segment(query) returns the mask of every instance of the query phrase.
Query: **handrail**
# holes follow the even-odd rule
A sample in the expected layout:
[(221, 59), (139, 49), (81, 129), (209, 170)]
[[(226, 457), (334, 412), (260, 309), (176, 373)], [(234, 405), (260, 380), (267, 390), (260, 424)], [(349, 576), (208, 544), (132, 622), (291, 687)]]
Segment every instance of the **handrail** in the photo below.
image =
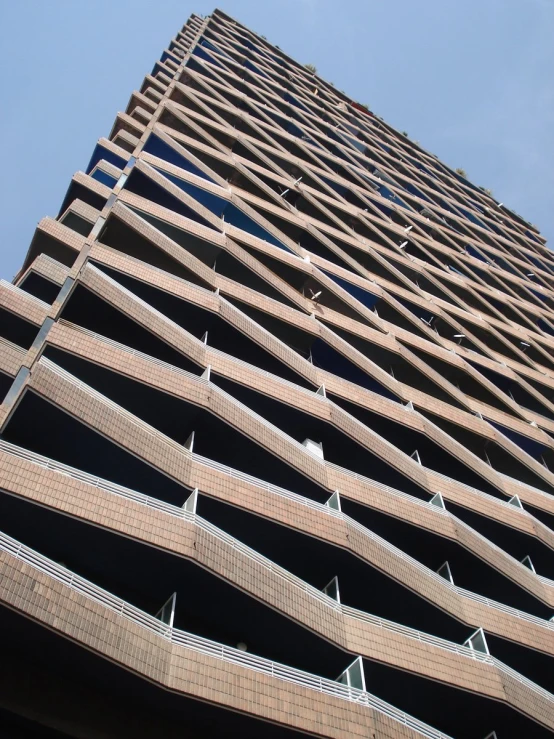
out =
[[(452, 482), (473, 493), (475, 493), (493, 500), (500, 505), (507, 506), (525, 515), (531, 515), (523, 509), (516, 508), (508, 502), (479, 490), (473, 487), (472, 486), (449, 477), (435, 470), (429, 470), (433, 475), (450, 482)], [(553, 497), (546, 492), (514, 478), (504, 475), (503, 473), (497, 472), (498, 475), (503, 478), (524, 488), (527, 488), (540, 495), (547, 498)]]
[(261, 479), (238, 470), (193, 452), (192, 458), (199, 463), (222, 472), (233, 478), (241, 480), (267, 491), (280, 496), (286, 498), (306, 507), (312, 508), (328, 515), (340, 518), (342, 517), (341, 512), (326, 505), (310, 499)]
[(523, 487), (548, 499), (552, 499), (553, 494), (545, 491), (522, 481), (516, 478), (514, 478), (503, 473), (497, 472), (501, 477), (511, 483), (514, 483)]
[[(472, 649), (444, 639), (336, 602), (336, 601), (278, 565), (199, 516), (188, 512), (183, 509), (73, 468), (0, 439), (0, 450), (44, 467), (61, 473), (142, 504), (162, 511), (167, 514), (193, 522), (217, 538), (225, 542), (245, 555), (255, 560), (278, 576), (282, 577), (308, 594), (344, 615), (368, 622), (379, 627), (457, 654), (465, 657), (495, 665), (500, 669), (510, 674), (533, 689), (545, 692), (551, 697), (549, 693), (492, 656), (483, 654)], [(335, 515), (348, 518), (339, 512), (334, 510)]]
[(14, 350), (24, 356), (27, 352), (27, 350), (12, 342), (5, 338), (0, 336), (0, 344), (10, 348), (13, 352)]
[(176, 515), (175, 511), (181, 511), (179, 515), (183, 515), (182, 509), (158, 499), (85, 472), (52, 459), (0, 439), (0, 452), (4, 452), (25, 460), (44, 468), (49, 469), (85, 483), (133, 500), (139, 504), (161, 510), (172, 515)]
[[(170, 278), (186, 285), (190, 288), (214, 295), (214, 290), (202, 286), (171, 273), (169, 273), (165, 270), (152, 264), (143, 261), (129, 254), (125, 254), (125, 258), (130, 260), (142, 266), (155, 271), (163, 275), (165, 279)], [(121, 284), (90, 262), (88, 260), (87, 267), (102, 275), (110, 281), (145, 305), (149, 305), (135, 294), (130, 291)], [(140, 214), (145, 212), (137, 206), (129, 204), (120, 200), (118, 204), (131, 211), (142, 220), (146, 220)], [(148, 221), (149, 226), (159, 231), (153, 224)], [(100, 246), (107, 247), (100, 240), (99, 243)], [(149, 306), (156, 312), (156, 309)]]
[[(209, 387), (214, 392), (229, 400), (243, 411), (289, 443), (302, 453), (307, 455), (319, 464), (323, 465), (322, 460), (299, 442), (265, 419), (218, 386), (203, 377), (175, 368), (179, 372)], [(43, 356), (38, 361), (57, 374), (62, 376), (90, 395), (104, 402), (114, 410), (126, 416), (129, 421), (137, 425), (137, 421), (142, 425), (142, 421), (122, 407), (115, 403), (50, 360)], [(165, 440), (182, 451), (183, 447), (153, 427), (145, 424), (151, 432)], [(168, 367), (173, 367), (160, 360), (154, 360), (154, 363)], [(135, 354), (147, 358), (149, 356), (136, 351)], [(118, 345), (115, 341), (107, 340), (111, 345)]]
[(63, 464), (0, 439), (0, 450), (46, 468), (112, 493), (132, 500), (137, 503), (162, 511), (167, 514), (183, 519), (195, 524), (221, 541), (260, 564), (268, 570), (298, 587), (303, 591), (337, 611), (340, 611), (340, 604), (335, 600), (278, 565), (232, 536), (196, 514), (168, 503)]
[(209, 352), (220, 356), (237, 364), (245, 367), (256, 374), (269, 378), (273, 381), (287, 386), (291, 388), (296, 392), (300, 392), (323, 401), (327, 399), (323, 396), (317, 394), (317, 389), (312, 390), (285, 379), (273, 373), (269, 372), (225, 352), (212, 346), (208, 345), (207, 348)]
[(373, 479), (367, 477), (361, 474), (332, 462), (326, 461), (327, 466), (341, 473), (354, 478), (361, 482), (366, 483), (387, 493), (406, 500), (409, 500), (412, 504), (421, 506), (431, 510), (438, 515), (448, 515), (448, 512), (444, 509), (434, 505), (429, 501), (422, 500), (414, 496)]
[[(208, 382), (199, 376), (158, 359), (133, 348), (61, 318), (58, 323), (71, 329), (87, 335), (109, 345), (157, 365), (161, 366), (192, 379)], [(211, 383), (212, 388), (222, 395), (230, 399), (239, 407), (252, 416), (301, 449), (302, 452), (307, 452), (316, 458), (319, 463), (320, 458), (294, 439), (241, 402), (215, 384)], [(316, 395), (316, 390), (311, 391), (247, 363), (212, 347), (208, 347), (209, 351), (217, 354), (248, 367), (267, 377), (278, 380), (291, 387), (296, 391), (300, 391), (325, 401), (326, 399), (321, 396)]]
[[(112, 401), (47, 358), (43, 356), (39, 359), (39, 363), (96, 399), (105, 404), (126, 418), (135, 426), (139, 426), (147, 432), (181, 452), (191, 456), (212, 467), (228, 473), (237, 478), (242, 479), (258, 486), (289, 498), (303, 499), (296, 494), (252, 476), (195, 454), (191, 454), (190, 451), (145, 422), (138, 418), (122, 407)], [(306, 499), (306, 505), (321, 508), (332, 516), (338, 513), (322, 504)], [(209, 381), (202, 377), (192, 376), (198, 381), (208, 385)], [(305, 447), (301, 448), (308, 453)]]
[[(426, 574), (439, 579), (444, 585), (466, 597), (481, 602), (485, 602), (491, 606), (546, 627), (554, 629), (554, 624), (545, 620), (477, 594), (454, 585), (437, 573), (431, 570), (412, 558), (382, 538), (381, 541), (388, 549), (395, 550), (396, 554), (402, 558), (407, 559), (421, 569), (425, 570)], [(346, 469), (330, 463), (327, 464), (334, 467), (347, 474), (366, 481), (370, 484), (380, 486), (377, 482)], [(525, 566), (513, 558), (501, 549), (466, 525), (457, 519), (455, 519), (457, 523), (463, 524), (473, 533), (482, 538), (493, 547), (500, 550), (504, 555), (523, 567)], [(446, 510), (436, 507), (438, 512), (450, 517), (456, 518)], [(387, 491), (402, 496), (412, 497), (404, 493), (391, 489)], [(359, 528), (361, 525), (353, 519), (349, 519), (355, 528)], [(376, 539), (381, 539), (371, 532)], [(432, 505), (429, 503), (424, 503), (424, 505)]]
[(189, 378), (195, 380), (205, 381), (201, 376), (188, 371), (140, 351), (100, 334), (73, 323), (62, 318), (57, 321), (58, 324), (77, 332), (82, 333), (101, 342), (114, 347), (129, 354), (170, 370), (175, 373)]
[[(554, 629), (554, 624), (519, 610), (459, 588), (443, 578), (438, 574), (404, 552), (364, 527), (362, 527), (368, 536), (388, 550), (394, 555), (407, 562), (424, 574), (452, 590), (466, 597), (480, 602), (484, 602), (493, 607), (521, 618)], [(129, 420), (133, 425), (141, 428), (181, 453), (192, 454), (182, 446), (113, 402), (43, 356), (39, 362), (87, 393)], [(352, 519), (348, 519), (355, 528), (362, 526)], [(199, 378), (200, 382), (209, 383), (204, 378)], [(356, 473), (350, 473), (357, 477), (363, 478)]]
[(534, 573), (537, 578), (546, 585), (550, 587), (554, 587), (554, 580), (538, 574)]
[[(140, 357), (155, 364), (171, 369), (192, 379), (199, 380), (216, 388), (221, 393), (230, 398), (238, 405), (270, 426), (275, 427), (231, 395), (227, 393), (217, 386), (202, 377), (186, 371), (106, 337), (60, 318), (59, 323), (72, 329), (76, 330), (119, 349)], [(428, 508), (432, 505), (427, 501), (423, 501), (408, 494), (377, 481), (371, 480), (357, 473), (330, 462), (326, 461), (326, 465), (362, 481), (366, 481), (388, 493), (401, 497), (417, 505)], [(295, 389), (316, 397), (323, 402), (331, 402), (323, 396), (316, 395), (316, 391), (309, 390), (247, 363), (212, 347), (208, 347), (209, 351), (246, 366), (263, 375), (287, 385)], [(431, 510), (439, 515), (448, 515), (444, 509), (433, 506)], [(75, 381), (79, 381), (70, 374), (62, 370), (67, 379), (73, 378)], [(256, 478), (250, 478), (260, 484), (265, 482)], [(285, 435), (288, 440), (295, 441), (292, 437)], [(306, 447), (300, 445), (303, 451), (308, 451)], [(233, 468), (225, 468), (230, 471)]]
[(322, 459), (305, 446), (257, 413), (230, 394), (225, 391), (214, 383), (210, 383), (211, 389), (218, 394), (230, 401), (244, 412), (290, 444), (303, 454), (307, 454), (313, 460), (324, 468), (324, 463)]
[[(268, 372), (215, 348), (209, 347), (210, 352), (217, 354), (238, 364), (248, 367), (251, 371), (269, 378), (278, 383), (286, 385), (292, 388), (297, 392), (301, 392), (317, 398), (322, 402), (331, 403), (329, 399), (321, 395), (317, 395), (317, 391), (305, 388), (290, 381)], [(516, 509), (508, 502), (445, 475), (430, 469), (431, 474), (439, 475), (443, 479), (461, 486), (482, 497), (488, 498), (505, 507), (509, 506), (510, 510), (518, 510), (525, 515), (530, 516), (529, 512), (522, 509)], [(423, 501), (411, 495), (374, 480), (370, 480), (371, 484), (394, 495), (408, 499), (413, 503), (429, 508), (432, 504), (427, 501)], [(504, 550), (497, 546), (446, 510), (433, 506), (435, 513), (449, 516), (484, 540), (488, 542), (491, 546), (509, 556)], [(330, 466), (349, 475), (361, 480), (369, 480), (363, 476), (326, 460), (326, 466)], [(511, 481), (513, 480), (546, 496), (545, 492), (502, 474), (498, 473), (503, 477)], [(365, 428), (364, 424), (346, 411), (341, 408), (350, 418)], [(457, 446), (464, 449), (463, 445), (453, 439)], [(429, 423), (440, 430), (425, 417), (422, 417)]]
[[(498, 552), (512, 563), (516, 565), (520, 568), (525, 568), (527, 575), (529, 571), (522, 563), (500, 547), (447, 510), (434, 505), (429, 501), (423, 501), (408, 494), (391, 487), (378, 482), (335, 464), (327, 462), (327, 465), (337, 470), (350, 476), (354, 476), (359, 480), (367, 483), (397, 497), (401, 497), (405, 499), (409, 499), (410, 503), (423, 506), (428, 508), (432, 507), (435, 514), (442, 515), (453, 520), (458, 527), (467, 531), (472, 535), (484, 542), (492, 549)], [(554, 586), (554, 582), (532, 573), (545, 584)]]
[(67, 586), (81, 595), (100, 604), (108, 609), (175, 644), (212, 657), (230, 663), (337, 698), (375, 709), (430, 739), (451, 739), (449, 736), (433, 728), (366, 691), (359, 690), (328, 679), (223, 645), (214, 641), (168, 626), (156, 618), (47, 558), (0, 531), (0, 550), (7, 552), (17, 559)]
[[(419, 505), (428, 509), (432, 506), (433, 512), (438, 515), (448, 515), (486, 541), (496, 549), (501, 550), (507, 557), (509, 555), (480, 534), (447, 511), (397, 489), (366, 477), (328, 461), (326, 461), (326, 465), (357, 479), (369, 482), (374, 486), (390, 494), (409, 500), (411, 504)], [(163, 361), (108, 338), (98, 333), (89, 330), (63, 319), (59, 319), (59, 323), (97, 339), (153, 363), (194, 379), (204, 380), (201, 376), (195, 375)], [(317, 395), (317, 391), (308, 389), (248, 363), (213, 347), (208, 346), (208, 350), (233, 362), (249, 368), (251, 371), (292, 388), (297, 392), (301, 392), (317, 399), (325, 403), (332, 403), (325, 396)], [(489, 499), (504, 507), (508, 507), (511, 511), (516, 510), (527, 517), (532, 515), (523, 509), (515, 508), (508, 502), (472, 487), (466, 484), (442, 474), (431, 470), (433, 474), (459, 485), (484, 498)], [(424, 416), (426, 421), (430, 423)]]
[[(108, 275), (89, 263), (87, 268), (92, 270), (103, 278), (113, 284), (127, 295), (155, 314), (165, 322), (182, 331), (187, 331), (182, 327), (173, 321), (129, 290)], [(498, 503), (509, 506), (508, 502), (487, 494), (473, 487), (433, 470), (429, 471), (447, 481), (452, 482), (479, 495), (492, 498)], [(546, 492), (515, 479), (498, 472), (498, 474), (511, 482), (514, 482), (530, 489), (534, 492), (539, 493), (543, 496), (549, 496)], [(232, 312), (237, 313), (252, 321), (248, 315), (239, 310), (230, 302), (220, 295), (220, 301), (226, 305)], [(265, 334), (269, 336), (283, 346), (291, 351), (290, 347), (272, 334), (260, 324), (254, 322), (257, 327)], [(189, 334), (189, 337), (199, 343), (202, 343), (195, 337)], [(213, 294), (211, 291), (198, 285), (200, 289)], [(219, 351), (211, 347), (209, 351)], [(9, 283), (5, 283), (10, 286), (15, 287)], [(298, 388), (304, 390), (304, 388)], [(528, 513), (524, 511), (522, 513)]]
[[(107, 274), (90, 263), (87, 263), (86, 269), (91, 271), (102, 279), (113, 285), (131, 299), (147, 309), (165, 323), (178, 330), (186, 333), (189, 339), (196, 343), (200, 347), (204, 348), (204, 344), (178, 324), (163, 313), (159, 311), (150, 304), (144, 300)], [(214, 295), (214, 291), (191, 283), (187, 283), (208, 293)], [(139, 262), (143, 265), (145, 263)]]
[[(162, 433), (139, 418), (94, 389), (44, 356), (40, 356), (38, 364), (44, 366), (50, 371), (62, 377), (80, 390), (107, 406), (114, 411), (125, 418), (134, 426), (140, 428), (156, 438), (180, 452), (187, 452), (184, 446), (179, 444), (169, 437)], [(198, 377), (198, 382), (207, 383), (205, 379)]]
[[(491, 467), (491, 469), (502, 478), (525, 486), (531, 488), (536, 491), (542, 493), (543, 496), (550, 496), (552, 495), (538, 488), (536, 488), (516, 478), (507, 475)], [(425, 423), (434, 429), (439, 432), (445, 433), (442, 429), (425, 416), (413, 408), (411, 412), (423, 419)], [(450, 437), (455, 446), (468, 451), (466, 447), (460, 442), (452, 437)], [(495, 430), (504, 438), (508, 441), (512, 441), (504, 434), (494, 425)], [(519, 447), (518, 447), (522, 453), (529, 454)], [(479, 462), (484, 462), (479, 457)], [(514, 442), (510, 442), (516, 446)]]
[(13, 284), (4, 279), (0, 279), (0, 286), (5, 288), (15, 293), (24, 298), (32, 301), (39, 305), (43, 308), (49, 310), (51, 306), (47, 303), (38, 298), (32, 294)]

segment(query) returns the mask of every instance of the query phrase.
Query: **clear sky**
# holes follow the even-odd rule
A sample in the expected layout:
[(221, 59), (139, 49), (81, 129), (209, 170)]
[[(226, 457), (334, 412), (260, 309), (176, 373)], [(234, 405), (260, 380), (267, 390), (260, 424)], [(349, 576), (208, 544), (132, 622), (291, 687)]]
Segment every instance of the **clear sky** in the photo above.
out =
[[(554, 0), (220, 0), (218, 7), (279, 46), (299, 62), (315, 64), (319, 74), (387, 120), (451, 166), (464, 168), (472, 182), (492, 189), (495, 196), (536, 224), (547, 238), (554, 240)], [(1, 107), (0, 112), (0, 276), (10, 280), (21, 264), (37, 222), (45, 215), (56, 215), (73, 172), (86, 167), (96, 140), (110, 131), (116, 112), (125, 108), (132, 90), (138, 88), (165, 46), (193, 11), (205, 15), (216, 7), (211, 0), (0, 0)]]

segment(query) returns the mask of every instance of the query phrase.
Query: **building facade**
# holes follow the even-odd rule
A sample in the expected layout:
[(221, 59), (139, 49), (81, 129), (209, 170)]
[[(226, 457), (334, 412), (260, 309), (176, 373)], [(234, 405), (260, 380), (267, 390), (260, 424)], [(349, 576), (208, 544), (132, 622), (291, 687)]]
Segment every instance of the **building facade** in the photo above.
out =
[(536, 228), (305, 67), (217, 9), (207, 19), (192, 15), (118, 116), (109, 137), (99, 139), (87, 169), (73, 176), (58, 216), (41, 220), (15, 282), (0, 282), (0, 636), (1, 642), (0, 737), (178, 737), (435, 739), (544, 739), (554, 732), (554, 320), (554, 259)]

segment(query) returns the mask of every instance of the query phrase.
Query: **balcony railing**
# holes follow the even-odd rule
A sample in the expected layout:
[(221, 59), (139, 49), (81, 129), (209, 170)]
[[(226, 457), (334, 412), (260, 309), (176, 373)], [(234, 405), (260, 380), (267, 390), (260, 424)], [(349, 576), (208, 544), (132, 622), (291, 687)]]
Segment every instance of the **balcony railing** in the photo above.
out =
[(51, 306), (47, 303), (38, 298), (32, 294), (13, 284), (9, 282), (4, 279), (0, 279), (0, 287), (7, 289), (25, 299), (31, 301), (35, 303), (44, 309), (49, 310)]
[(327, 695), (334, 698), (351, 702), (373, 709), (412, 729), (428, 739), (451, 739), (449, 736), (433, 728), (367, 692), (260, 657), (221, 644), (166, 625), (161, 621), (61, 566), (8, 536), (0, 532), (0, 549), (37, 570), (62, 583), (81, 595), (100, 604), (106, 608), (177, 645), (250, 670)]
[[(42, 355), (38, 364), (61, 377), (78, 389), (83, 391), (90, 397), (108, 407), (120, 416), (126, 419), (129, 423), (147, 433), (159, 441), (171, 447), (181, 453), (185, 450), (183, 446), (169, 437), (160, 432), (108, 398), (95, 390), (91, 387), (47, 358)], [(207, 382), (201, 378), (196, 378), (201, 382)]]
[(171, 364), (121, 343), (63, 319), (60, 319), (56, 322), (60, 325), (100, 341), (119, 350), (169, 370), (175, 373), (200, 382), (206, 382), (201, 376), (180, 368)]
[(27, 354), (27, 350), (12, 342), (5, 338), (0, 336), (0, 344), (8, 348), (12, 351), (22, 354), (22, 358)]
[[(400, 633), (407, 637), (457, 654), (470, 659), (493, 665), (506, 674), (510, 675), (528, 688), (554, 702), (554, 696), (540, 686), (523, 676), (494, 657), (453, 642), (341, 604), (294, 575), (199, 516), (167, 503), (68, 466), (0, 439), (0, 451), (26, 460), (41, 467), (55, 471), (133, 501), (195, 524), (216, 538), (257, 562), (277, 576), (282, 578), (305, 593), (314, 598), (321, 604), (347, 616), (367, 622), (391, 632)], [(314, 507), (350, 522), (354, 521), (342, 513), (324, 505), (313, 503)], [(358, 523), (355, 527), (365, 534), (370, 532)], [(547, 627), (554, 628), (549, 622), (540, 622)]]
[[(433, 579), (462, 596), (486, 604), (503, 612), (550, 629), (554, 630), (554, 622), (550, 622), (527, 613), (458, 587), (390, 543), (352, 519), (339, 512), (342, 518), (393, 554), (417, 569), (424, 575)], [(109, 407), (137, 427), (148, 433), (161, 442), (166, 444), (182, 454), (192, 454), (186, 448), (163, 434), (73, 376), (45, 357), (41, 357), (39, 363), (46, 367), (86, 393)], [(362, 480), (367, 479), (368, 484), (374, 484), (374, 481), (330, 463), (326, 464)], [(202, 458), (202, 462), (209, 466), (222, 468), (223, 466), (206, 458)], [(327, 511), (332, 510), (327, 506), (321, 506)], [(203, 382), (209, 384), (207, 380), (199, 378)], [(290, 493), (295, 498), (300, 496)], [(192, 456), (198, 459), (198, 454)], [(298, 444), (304, 451), (305, 448)]]
[[(178, 330), (184, 331), (185, 330), (162, 313), (158, 311), (145, 301), (140, 298), (115, 280), (103, 272), (92, 265), (87, 267), (103, 277), (102, 278), (113, 284), (125, 294), (162, 319), (166, 324), (170, 325)], [(473, 487), (435, 471), (431, 470), (432, 474), (449, 482), (453, 482), (461, 487), (470, 491), (475, 494), (489, 498), (494, 498), (497, 504), (504, 505), (509, 505), (509, 503), (493, 496), (490, 496)], [(548, 493), (532, 486), (498, 472), (499, 475), (507, 480), (511, 483), (515, 483), (529, 489), (534, 493), (539, 494), (544, 497), (549, 497)], [(227, 309), (243, 318), (249, 318), (233, 305), (222, 297), (219, 298), (225, 304)], [(287, 349), (293, 351), (289, 347), (260, 325), (255, 325), (266, 335)], [(274, 381), (280, 381), (301, 391), (310, 392), (303, 388), (283, 379), (273, 375)], [(214, 351), (235, 361), (247, 365), (247, 363), (243, 362), (210, 347), (210, 351)], [(251, 369), (267, 375), (271, 374), (250, 365)], [(198, 287), (198, 289), (213, 294), (213, 291), (193, 285), (193, 287)], [(189, 338), (201, 344), (199, 340), (189, 334)], [(354, 416), (349, 416), (352, 420), (363, 426)], [(15, 287), (9, 283), (6, 283), (7, 286)], [(303, 446), (303, 452), (308, 451)], [(105, 338), (97, 334), (100, 339)], [(427, 424), (431, 422), (426, 418)], [(464, 448), (462, 444), (458, 446)]]
[[(158, 365), (195, 379), (205, 382), (200, 376), (186, 371), (138, 351), (104, 336), (64, 320), (60, 318), (59, 323), (122, 350)], [(248, 363), (213, 347), (209, 347), (209, 352), (218, 355), (236, 364), (244, 366), (250, 371), (272, 380), (272, 381), (289, 387), (295, 391), (314, 397), (325, 403), (332, 403), (325, 396), (317, 394), (317, 390), (310, 390)], [(432, 507), (433, 512), (438, 515), (453, 516), (447, 511), (387, 485), (365, 477), (351, 470), (333, 464), (327, 461), (326, 465), (334, 468), (343, 473), (368, 483), (390, 494), (409, 500), (411, 504), (419, 505), (428, 509)], [(509, 507), (510, 511), (518, 510), (522, 515), (531, 516), (528, 512), (522, 509), (517, 509), (507, 502), (439, 473), (432, 472), (447, 481), (457, 484), (477, 495), (505, 507)], [(264, 481), (258, 480), (258, 485), (265, 485)], [(305, 447), (302, 447), (303, 451), (307, 451)]]

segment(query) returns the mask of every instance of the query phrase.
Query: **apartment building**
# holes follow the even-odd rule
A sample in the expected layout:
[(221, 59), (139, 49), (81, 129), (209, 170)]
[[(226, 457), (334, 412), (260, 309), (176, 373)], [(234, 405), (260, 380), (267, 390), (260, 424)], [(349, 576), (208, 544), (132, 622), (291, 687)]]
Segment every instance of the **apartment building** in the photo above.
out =
[(0, 282), (0, 725), (0, 736), (99, 739), (128, 737), (282, 739), (310, 736), (338, 739), (547, 739), (554, 727), (554, 259), (536, 227), (257, 34), (218, 10), (205, 19), (194, 14), (170, 42), (107, 136), (98, 139), (87, 167), (73, 176), (57, 216), (41, 220), (14, 283)]

